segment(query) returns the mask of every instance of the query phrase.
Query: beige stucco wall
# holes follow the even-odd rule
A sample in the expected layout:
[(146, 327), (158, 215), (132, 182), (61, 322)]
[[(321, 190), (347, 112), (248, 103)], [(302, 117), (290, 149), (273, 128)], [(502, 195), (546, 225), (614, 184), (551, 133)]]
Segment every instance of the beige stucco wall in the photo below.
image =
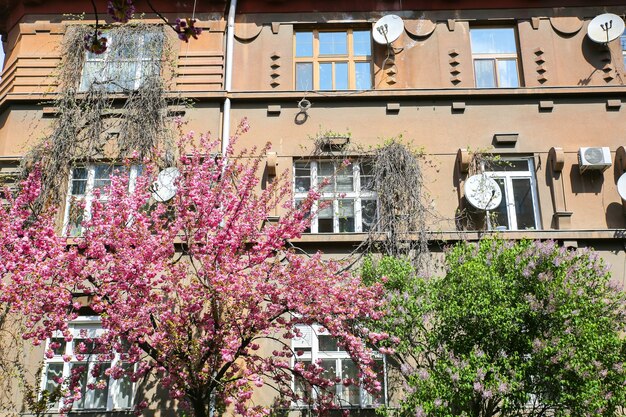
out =
[[(557, 239), (571, 245), (597, 248), (609, 263), (615, 278), (626, 284), (626, 259), (622, 233), (626, 225), (623, 203), (616, 190), (616, 180), (622, 173), (615, 161), (616, 150), (626, 143), (626, 78), (619, 42), (610, 43), (610, 55), (603, 46), (590, 43), (585, 34), (589, 19), (605, 10), (622, 15), (626, 7), (550, 9), (480, 10), (424, 12), (412, 11), (397, 12), (404, 18), (407, 29), (393, 45), (395, 65), (392, 83), (389, 73), (380, 68), (389, 50), (384, 46), (374, 45), (374, 91), (294, 92), (293, 32), (302, 27), (370, 27), (383, 13), (354, 13), (254, 14), (237, 16), (233, 79), (231, 133), (243, 116), (249, 119), (252, 129), (238, 141), (241, 147), (261, 146), (269, 140), (278, 156), (277, 171), (291, 171), (294, 158), (307, 157), (314, 153), (314, 139), (324, 130), (350, 134), (352, 155), (377, 148), (388, 138), (402, 136), (405, 142), (424, 152), (425, 185), (436, 216), (429, 219), (435, 244), (478, 238), (482, 234), (458, 231), (454, 218), (464, 206), (462, 187), (465, 176), (458, 171), (457, 152), (459, 148), (481, 149), (495, 154), (534, 156), (542, 231), (502, 232), (503, 237)], [(55, 71), (61, 58), (59, 48), (65, 29), (66, 18), (59, 16), (27, 16), (7, 34), (5, 68), (0, 85), (0, 159), (18, 157), (48, 133), (55, 113), (45, 110), (55, 93)], [(175, 44), (172, 99), (187, 98), (193, 105), (183, 111), (187, 129), (221, 136), (224, 66), (225, 23), (222, 15), (198, 15), (205, 32), (198, 41)], [(516, 27), (519, 43), (519, 62), (525, 87), (503, 90), (475, 90), (469, 31), (475, 24), (502, 24)], [(295, 243), (309, 251), (321, 249), (339, 259), (356, 248), (365, 236), (357, 234), (333, 235), (307, 235)], [(547, 154), (552, 147), (562, 147), (565, 156), (562, 180), (566, 209), (572, 212), (571, 224), (556, 230), (554, 188)], [(579, 174), (577, 152), (581, 146), (607, 146), (611, 149), (612, 166), (602, 173)], [(172, 404), (147, 381), (141, 387), (155, 401), (148, 415), (163, 415), (160, 409), (171, 409)], [(494, 147), (494, 134), (515, 133), (519, 136), (515, 147)], [(34, 370), (41, 362), (42, 353), (40, 348), (27, 356), (26, 361)], [(312, 104), (304, 121), (299, 114), (298, 103), (305, 96)], [(270, 389), (257, 392), (253, 400), (264, 403), (273, 396)], [(553, 109), (539, 109), (542, 101), (553, 102)], [(271, 353), (273, 345), (263, 345), (264, 353)], [(609, 100), (618, 101), (622, 106), (608, 106)]]

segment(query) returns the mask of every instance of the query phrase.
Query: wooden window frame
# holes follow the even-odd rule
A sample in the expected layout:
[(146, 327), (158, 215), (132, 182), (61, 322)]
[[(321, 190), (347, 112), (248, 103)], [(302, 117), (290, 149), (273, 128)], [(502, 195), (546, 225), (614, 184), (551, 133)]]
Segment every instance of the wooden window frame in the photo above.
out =
[[(371, 32), (371, 28), (355, 28), (339, 28), (327, 30), (321, 29), (316, 29), (298, 30), (294, 31), (293, 52), (294, 60), (293, 73), (294, 84), (297, 90), (296, 75), (296, 68), (298, 63), (311, 63), (313, 67), (312, 72), (312, 84), (313, 90), (321, 90), (319, 71), (320, 64), (327, 63), (332, 64), (332, 77), (333, 89), (323, 91), (332, 91), (337, 90), (335, 83), (335, 63), (348, 63), (348, 90), (356, 90), (356, 63), (370, 63), (370, 72), (371, 86), (369, 89), (374, 89), (373, 68), (373, 52), (374, 46), (371, 42), (371, 35), (370, 38), (370, 55), (354, 55), (354, 32), (365, 31)], [(319, 50), (319, 33), (346, 32), (347, 36), (347, 54), (320, 55)], [(311, 57), (296, 57), (296, 33), (305, 33), (309, 32), (313, 34), (313, 52)]]

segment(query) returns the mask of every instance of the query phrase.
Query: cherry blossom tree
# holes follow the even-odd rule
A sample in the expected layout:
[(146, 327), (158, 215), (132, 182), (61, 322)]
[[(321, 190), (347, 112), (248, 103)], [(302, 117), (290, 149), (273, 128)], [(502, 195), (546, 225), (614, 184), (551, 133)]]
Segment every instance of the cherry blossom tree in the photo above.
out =
[[(196, 26), (196, 19), (192, 18), (176, 19), (174, 23), (169, 22), (152, 4), (150, 0), (146, 0), (149, 9), (159, 17), (166, 25), (172, 28), (181, 41), (187, 42), (191, 39), (197, 39), (202, 32), (201, 28)], [(101, 25), (95, 0), (91, 0), (95, 20), (94, 31), (84, 37), (84, 45), (86, 50), (95, 54), (103, 54), (107, 49), (108, 38), (100, 31)], [(136, 9), (134, 0), (109, 0), (107, 4), (107, 13), (114, 22), (124, 24), (128, 23), (132, 19)]]
[[(339, 263), (323, 259), (320, 253), (309, 256), (297, 253), (285, 243), (299, 236), (308, 225), (308, 215), (318, 194), (314, 191), (295, 209), (286, 173), (261, 187), (259, 169), (265, 149), (235, 153), (231, 145), (225, 158), (214, 157), (217, 144), (206, 136), (194, 137), (193, 133), (182, 136), (179, 146), (177, 193), (168, 203), (156, 203), (150, 198), (157, 167), (149, 161), (134, 183), (123, 173), (113, 177), (106, 199), (94, 198), (81, 236), (69, 239), (59, 234), (56, 210), (52, 207), (35, 217), (29, 208), (39, 195), (40, 170), (35, 168), (7, 209), (0, 209), (0, 300), (25, 317), (28, 330), (23, 336), (38, 345), (60, 332), (68, 341), (73, 338), (67, 325), (87, 308), (100, 318), (105, 334), (89, 341), (95, 350), (80, 349), (76, 354), (78, 361), (91, 354), (104, 363), (116, 352), (128, 366), (117, 365), (105, 371), (109, 378), (138, 380), (150, 374), (197, 417), (218, 414), (227, 409), (241, 415), (268, 415), (270, 407), (250, 402), (254, 388), (266, 386), (274, 388), (283, 407), (300, 400), (291, 388), (294, 376), (318, 392), (314, 399), (320, 409), (337, 406), (329, 391), (338, 381), (326, 379), (318, 363), (294, 366), (290, 340), (299, 336), (298, 325), (320, 324), (334, 337), (358, 365), (360, 381), (340, 381), (346, 384), (361, 383), (370, 391), (380, 390), (366, 343), (386, 337), (379, 333), (368, 333), (356, 324), (362, 318), (376, 319), (383, 316), (380, 286), (363, 287), (359, 278), (343, 270)], [(59, 382), (65, 388), (64, 411), (69, 411), (81, 394), (76, 374)], [(260, 353), (265, 342), (277, 346), (271, 355)], [(277, 209), (282, 213), (278, 221), (269, 221)], [(107, 383), (104, 377), (89, 389)], [(45, 355), (52, 356), (53, 342)]]

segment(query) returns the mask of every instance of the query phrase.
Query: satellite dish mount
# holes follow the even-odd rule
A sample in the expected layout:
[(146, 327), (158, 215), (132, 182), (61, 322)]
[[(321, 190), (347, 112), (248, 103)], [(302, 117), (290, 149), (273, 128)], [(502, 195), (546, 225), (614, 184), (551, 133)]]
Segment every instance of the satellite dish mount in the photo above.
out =
[(374, 41), (379, 44), (388, 45), (388, 46), (393, 42), (398, 39), (404, 30), (404, 22), (398, 15), (385, 15), (376, 22), (372, 34)]
[(610, 42), (620, 37), (623, 33), (626, 27), (624, 21), (620, 16), (610, 13), (605, 13), (595, 17), (589, 24), (587, 30), (588, 36), (592, 41), (606, 46)]

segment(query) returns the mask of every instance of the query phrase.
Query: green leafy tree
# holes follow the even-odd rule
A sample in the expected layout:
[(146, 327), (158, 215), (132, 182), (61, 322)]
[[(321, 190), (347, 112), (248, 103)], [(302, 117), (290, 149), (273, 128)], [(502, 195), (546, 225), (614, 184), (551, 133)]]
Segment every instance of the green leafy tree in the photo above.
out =
[(369, 283), (382, 280), (387, 288), (391, 314), (382, 320), (367, 324), (372, 330), (388, 333), (397, 343), (389, 359), (397, 364), (404, 383), (405, 394), (396, 413), (403, 416), (613, 416), (623, 414), (626, 401), (626, 340), (626, 295), (611, 278), (602, 260), (592, 251), (569, 251), (551, 242), (524, 241), (516, 243), (488, 238), (476, 244), (465, 243), (452, 247), (445, 255), (446, 274), (440, 278), (422, 279), (415, 274), (409, 263), (401, 259), (387, 257), (377, 262), (366, 260), (362, 275)]

